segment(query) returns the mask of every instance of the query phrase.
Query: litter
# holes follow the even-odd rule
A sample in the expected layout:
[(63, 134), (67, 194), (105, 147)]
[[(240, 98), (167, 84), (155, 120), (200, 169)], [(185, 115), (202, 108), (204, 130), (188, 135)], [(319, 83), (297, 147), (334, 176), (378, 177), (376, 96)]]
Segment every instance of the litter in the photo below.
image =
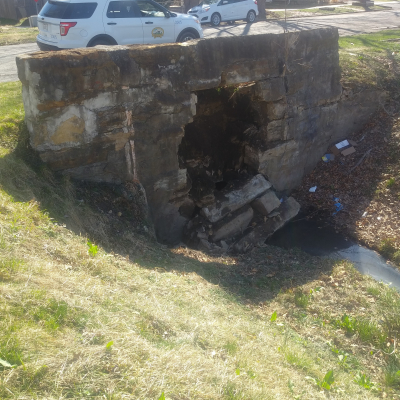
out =
[(341, 153), (343, 156), (347, 156), (354, 153), (355, 152), (355, 148), (351, 146), (351, 147), (348, 148), (342, 151)]
[(368, 213), (367, 212), (366, 210), (362, 215), (362, 217), (366, 217)]
[(348, 141), (349, 140), (344, 140), (340, 142), (335, 145), (337, 149), (340, 149), (346, 147), (350, 145)]
[(334, 200), (336, 203), (334, 204), (336, 208), (336, 211), (331, 215), (336, 215), (339, 211), (343, 210), (343, 205), (339, 202), (339, 198), (334, 198)]
[(315, 187), (311, 187), (309, 190), (309, 192), (315, 192), (317, 188), (317, 186), (313, 186)]
[(325, 154), (322, 158), (323, 161), (326, 162), (333, 161), (335, 159), (335, 155), (333, 154)]

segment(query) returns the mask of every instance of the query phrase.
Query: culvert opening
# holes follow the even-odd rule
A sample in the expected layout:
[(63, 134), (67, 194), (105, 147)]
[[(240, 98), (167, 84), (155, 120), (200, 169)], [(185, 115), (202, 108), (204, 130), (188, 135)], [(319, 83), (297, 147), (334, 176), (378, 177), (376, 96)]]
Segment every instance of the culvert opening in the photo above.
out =
[(259, 125), (263, 117), (254, 105), (253, 83), (236, 87), (227, 87), (200, 91), (196, 93), (197, 97), (196, 114), (191, 122), (185, 126), (185, 132), (178, 151), (180, 169), (187, 169), (188, 179), (191, 186), (188, 196), (188, 200), (180, 210), (181, 214), (190, 219), (184, 230), (183, 241), (191, 247), (212, 252), (225, 251), (229, 249), (239, 252), (244, 252), (259, 242), (265, 242), (265, 231), (268, 235), (282, 226), (287, 219), (292, 217), (292, 208), (297, 208), (298, 204), (282, 204), (267, 179), (255, 169), (246, 163), (246, 146), (250, 138), (262, 129)]
[(244, 133), (248, 128), (256, 126), (252, 110), (250, 96), (241, 93), (239, 88), (229, 87), (199, 91), (196, 95), (198, 99), (196, 115), (191, 123), (185, 126), (185, 133), (179, 148), (178, 154), (181, 168), (186, 168), (192, 185), (189, 195), (196, 205), (200, 208), (211, 204), (215, 201), (213, 192), (223, 190), (228, 184), (247, 172), (248, 168), (244, 163)]

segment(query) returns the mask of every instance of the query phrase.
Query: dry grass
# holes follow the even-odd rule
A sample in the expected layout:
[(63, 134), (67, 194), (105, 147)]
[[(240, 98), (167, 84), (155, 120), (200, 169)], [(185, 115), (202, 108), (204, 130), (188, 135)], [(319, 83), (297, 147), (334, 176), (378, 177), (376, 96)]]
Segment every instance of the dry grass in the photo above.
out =
[(0, 46), (20, 44), (27, 43), (36, 43), (36, 37), (38, 34), (38, 28), (23, 27), (18, 27), (10, 25), (0, 25)]
[[(323, 319), (340, 317), (343, 310), (358, 316), (357, 307), (349, 309), (348, 303), (358, 298), (373, 321), (380, 317), (365, 288), (375, 287), (379, 298), (393, 292), (360, 276), (345, 264), (338, 265), (330, 275), (322, 275), (326, 264), (331, 268), (331, 263), (294, 252), (288, 253), (267, 247), (246, 257), (213, 259), (201, 253), (182, 249), (168, 250), (138, 235), (132, 239), (135, 250), (131, 258), (144, 259), (137, 262), (101, 249), (93, 256), (88, 253), (87, 240), (51, 219), (36, 200), (17, 202), (3, 188), (25, 197), (43, 179), (13, 156), (4, 152), (7, 163), (1, 165), (0, 181), (3, 189), (0, 193), (1, 258), (0, 265), (0, 358), (15, 367), (1, 370), (0, 398), (126, 398), (157, 399), (163, 391), (169, 399), (219, 399), (322, 398), (326, 396), (310, 377), (320, 381), (329, 369), (334, 369), (336, 383), (333, 396), (343, 399), (379, 398), (379, 391), (368, 391), (355, 383), (352, 374), (339, 366), (336, 354), (332, 352), (333, 344), (344, 352), (354, 349), (361, 361), (360, 371), (365, 371), (384, 387), (384, 357), (379, 353), (371, 360), (357, 336), (345, 339), (342, 330), (328, 323), (324, 326)], [(307, 260), (314, 266), (310, 269), (320, 278), (298, 287), (304, 291), (321, 286), (305, 308), (299, 308), (294, 299), (294, 289), (305, 275), (301, 270)], [(254, 298), (247, 300), (237, 292), (237, 286), (228, 287), (230, 276), (243, 278), (242, 284)], [(84, 218), (92, 210), (81, 211), (80, 205), (70, 211)], [(270, 278), (271, 272), (280, 263), (286, 264)], [(278, 315), (276, 322), (270, 322), (270, 316), (275, 309)], [(207, 266), (212, 268), (208, 280), (203, 277)], [(65, 191), (64, 202), (72, 199), (67, 187)], [(84, 224), (95, 223), (87, 216)], [(276, 280), (272, 289), (268, 280)], [(367, 345), (368, 350), (375, 349), (374, 345)], [(223, 284), (211, 283), (219, 279)]]

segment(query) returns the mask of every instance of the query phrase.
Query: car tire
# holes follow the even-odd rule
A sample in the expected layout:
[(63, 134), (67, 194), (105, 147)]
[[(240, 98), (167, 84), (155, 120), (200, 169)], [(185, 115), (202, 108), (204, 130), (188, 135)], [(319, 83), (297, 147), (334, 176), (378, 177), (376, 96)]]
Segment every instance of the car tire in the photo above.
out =
[(252, 10), (250, 10), (247, 15), (246, 21), (248, 22), (246, 23), (251, 23), (255, 22), (256, 18), (256, 13)]
[(198, 35), (197, 37), (193, 32), (187, 31), (179, 35), (177, 42), (186, 42), (192, 40), (198, 39)]
[(213, 15), (212, 13), (211, 20), (211, 25), (216, 27), (220, 25), (221, 21), (221, 17), (219, 13), (214, 13)]
[(95, 40), (91, 43), (90, 47), (94, 47), (100, 45), (110, 46), (113, 44), (108, 41), (109, 40), (103, 39), (97, 39)]

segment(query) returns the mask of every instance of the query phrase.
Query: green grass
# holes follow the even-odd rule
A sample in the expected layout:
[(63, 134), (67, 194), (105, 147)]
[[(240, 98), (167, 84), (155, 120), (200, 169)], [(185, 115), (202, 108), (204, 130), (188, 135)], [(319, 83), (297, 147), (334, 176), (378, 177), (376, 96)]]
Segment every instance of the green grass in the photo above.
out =
[(21, 44), (26, 43), (35, 43), (38, 32), (38, 28), (24, 27), (20, 26), (24, 19), (16, 21), (0, 18), (0, 46), (9, 45)]
[(396, 40), (400, 38), (400, 30), (387, 30), (371, 34), (343, 37), (339, 38), (340, 53), (343, 81), (345, 85), (350, 86), (379, 88), (394, 91), (400, 86), (400, 83), (396, 72), (398, 67), (400, 46), (400, 41)]
[(24, 111), (21, 99), (22, 84), (18, 80), (18, 82), (1, 83), (0, 98), (0, 107), (1, 111), (0, 118), (0, 146), (7, 148), (15, 148), (19, 138), (20, 131), (24, 129), (24, 125), (23, 121), (24, 115)]

